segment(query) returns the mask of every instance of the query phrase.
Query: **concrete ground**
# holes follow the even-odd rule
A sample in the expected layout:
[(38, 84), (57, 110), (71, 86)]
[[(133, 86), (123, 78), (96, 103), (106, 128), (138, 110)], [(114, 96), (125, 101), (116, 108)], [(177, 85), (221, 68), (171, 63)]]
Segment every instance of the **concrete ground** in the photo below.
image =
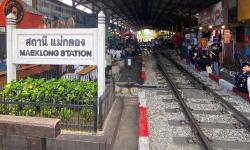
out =
[(118, 133), (116, 139), (114, 147), (114, 150), (138, 150), (138, 117), (139, 119), (138, 112), (138, 99), (136, 98), (125, 97), (124, 100), (124, 108), (121, 119), (120, 124), (118, 129)]

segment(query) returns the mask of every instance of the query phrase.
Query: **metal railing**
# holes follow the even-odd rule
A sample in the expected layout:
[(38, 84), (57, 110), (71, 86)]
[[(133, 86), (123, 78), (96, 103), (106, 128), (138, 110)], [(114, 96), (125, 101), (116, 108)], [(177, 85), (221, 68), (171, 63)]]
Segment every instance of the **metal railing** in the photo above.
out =
[[(97, 128), (102, 129), (103, 124), (115, 100), (115, 87), (114, 80), (111, 78), (106, 84), (106, 89), (104, 93), (99, 100), (99, 106), (97, 106), (97, 100), (94, 100), (91, 105), (80, 104), (76, 102), (80, 101), (77, 99), (75, 103), (67, 104), (46, 103), (32, 102), (23, 102), (16, 100), (8, 100), (0, 96), (0, 114), (10, 115), (25, 116), (43, 117), (54, 118), (58, 118), (62, 120), (61, 125), (63, 128), (67, 129), (93, 131), (97, 131)], [(39, 74), (35, 74), (29, 77), (36, 78), (43, 78), (47, 79), (56, 78), (60, 78), (62, 74), (59, 71), (59, 66), (53, 66), (53, 68), (47, 71), (45, 71)], [(99, 114), (97, 114), (97, 107), (99, 107)], [(67, 119), (67, 115), (72, 116)], [(87, 119), (82, 117), (87, 115)], [(97, 122), (98, 119), (98, 124)]]
[(56, 118), (61, 119), (61, 127), (64, 129), (78, 130), (85, 131), (97, 131), (97, 102), (95, 99), (92, 104), (81, 104), (79, 103), (80, 99), (76, 100), (75, 103), (64, 104), (50, 103), (29, 102), (25, 102), (16, 100), (7, 100), (6, 98), (2, 97), (0, 99), (0, 114), (7, 115), (24, 116), (39, 117), (52, 118)]
[(115, 87), (114, 80), (112, 79), (110, 79), (109, 83), (106, 84), (106, 89), (103, 95), (100, 97), (99, 102), (99, 116), (98, 121), (99, 121), (98, 123), (99, 129), (102, 129), (103, 125), (104, 122), (115, 100)]

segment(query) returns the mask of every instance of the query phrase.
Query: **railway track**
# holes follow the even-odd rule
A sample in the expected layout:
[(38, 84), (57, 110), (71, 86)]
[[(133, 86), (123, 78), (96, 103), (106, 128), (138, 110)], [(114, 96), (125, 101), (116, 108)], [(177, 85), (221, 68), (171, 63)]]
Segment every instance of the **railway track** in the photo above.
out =
[(194, 144), (199, 145), (201, 149), (213, 150), (214, 149), (250, 149), (250, 120), (249, 122), (250, 113), (241, 111), (236, 109), (237, 103), (231, 102), (224, 99), (225, 95), (219, 95), (218, 93), (221, 89), (212, 87), (208, 84), (204, 83), (190, 73), (181, 66), (169, 59), (170, 57), (165, 54), (157, 53), (155, 57), (158, 62), (159, 70), (157, 73), (157, 79), (159, 84), (167, 84), (171, 86), (165, 90), (167, 91), (160, 93), (164, 95), (172, 94), (176, 95), (174, 99), (165, 99), (165, 103), (177, 102), (180, 107), (176, 109), (166, 109), (166, 112), (182, 112), (187, 117), (183, 120), (169, 120), (168, 122), (174, 126), (190, 126), (193, 134), (188, 137), (173, 137), (177, 144)]

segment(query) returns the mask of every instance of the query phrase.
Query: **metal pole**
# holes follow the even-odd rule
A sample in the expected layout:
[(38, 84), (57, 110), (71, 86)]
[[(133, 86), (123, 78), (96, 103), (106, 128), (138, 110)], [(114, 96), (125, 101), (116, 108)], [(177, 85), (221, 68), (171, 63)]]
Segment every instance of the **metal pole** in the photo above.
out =
[(12, 41), (13, 43), (13, 29), (17, 28), (16, 27), (16, 17), (13, 13), (9, 13), (11, 14), (8, 14), (6, 18), (7, 40), (6, 39), (7, 45), (6, 43), (7, 47), (7, 62), (6, 60), (7, 66), (7, 83), (9, 83), (13, 80), (16, 80), (16, 66), (13, 62), (12, 53), (13, 53), (13, 49), (12, 45), (13, 47)]

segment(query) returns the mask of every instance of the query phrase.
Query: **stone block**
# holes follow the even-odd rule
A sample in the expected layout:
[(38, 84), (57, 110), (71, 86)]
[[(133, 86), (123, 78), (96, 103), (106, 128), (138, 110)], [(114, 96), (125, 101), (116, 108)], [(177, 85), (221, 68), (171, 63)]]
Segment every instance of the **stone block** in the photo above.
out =
[(15, 136), (3, 136), (2, 143), (4, 146), (18, 147), (23, 148), (27, 148), (27, 142), (25, 137)]
[(58, 138), (52, 139), (48, 139), (47, 142), (47, 150), (78, 150), (82, 149), (87, 150), (102, 150), (101, 147), (105, 147), (106, 138), (102, 136), (94, 136), (76, 135), (66, 134), (62, 134), (57, 137)]
[[(43, 143), (41, 138), (27, 137), (27, 146), (28, 150), (44, 150), (45, 149), (46, 145), (46, 140), (45, 138)], [(43, 148), (44, 146), (44, 149)]]
[(26, 148), (19, 147), (9, 146), (3, 146), (3, 150), (29, 150)]
[(4, 149), (3, 148), (2, 141), (3, 137), (4, 136), (0, 135), (0, 150)]
[(59, 119), (42, 118), (36, 117), (30, 117), (14, 116), (4, 115), (0, 115), (0, 134), (10, 136), (17, 135), (15, 136), (30, 137), (50, 138), (53, 138), (59, 135), (60, 134), (60, 130)]
[(0, 122), (0, 135), (5, 135), (5, 132), (6, 128), (5, 124), (1, 124)]

